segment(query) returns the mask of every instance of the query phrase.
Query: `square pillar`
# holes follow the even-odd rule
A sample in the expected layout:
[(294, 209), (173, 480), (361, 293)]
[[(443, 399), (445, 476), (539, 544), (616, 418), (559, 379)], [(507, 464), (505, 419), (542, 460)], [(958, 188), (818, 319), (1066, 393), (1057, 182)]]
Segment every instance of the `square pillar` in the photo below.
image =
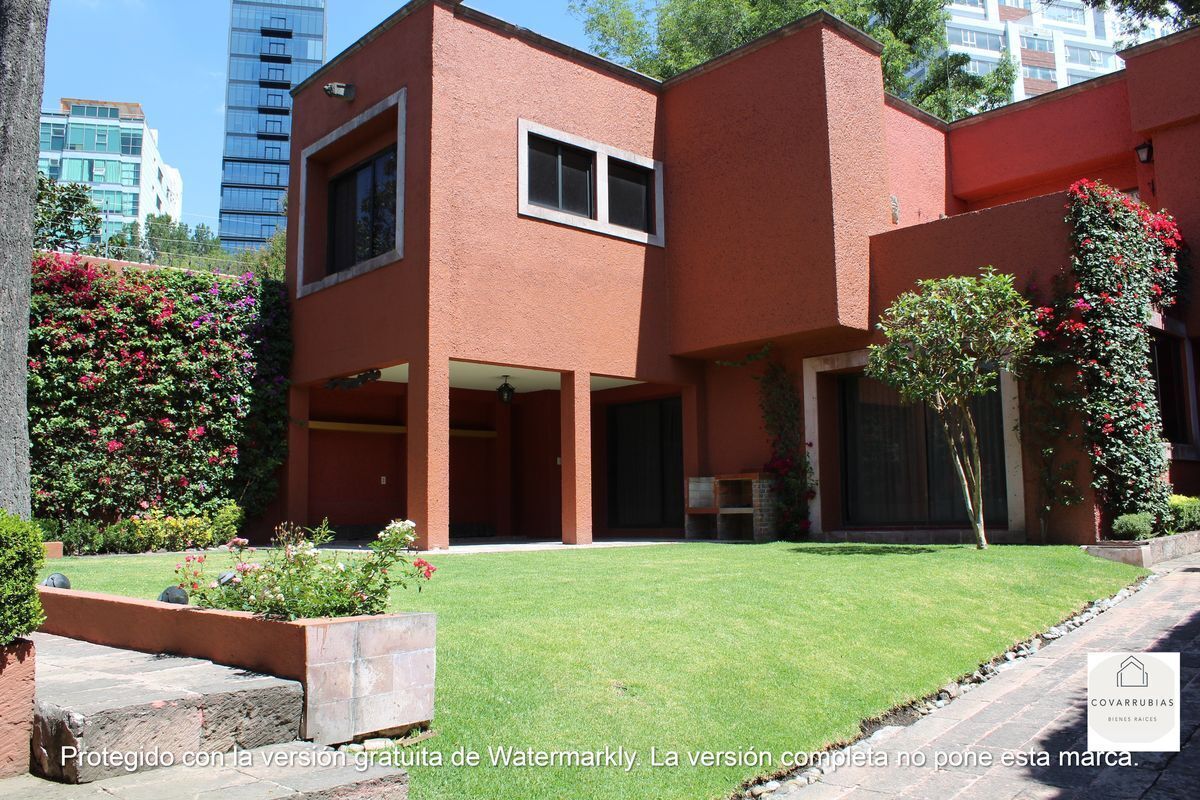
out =
[(288, 427), (287, 431), (288, 447), (285, 475), (285, 519), (301, 525), (311, 524), (308, 518), (309, 435), (309, 388), (293, 386), (288, 389)]
[(592, 540), (591, 427), (590, 375), (585, 370), (561, 373), (560, 409), (561, 439), (561, 457), (562, 541), (566, 544), (590, 544)]
[(406, 450), (407, 474), (407, 515), (416, 524), (417, 544), (421, 549), (443, 549), (449, 547), (449, 439), (450, 417), (449, 364), (448, 359), (423, 357), (409, 361)]

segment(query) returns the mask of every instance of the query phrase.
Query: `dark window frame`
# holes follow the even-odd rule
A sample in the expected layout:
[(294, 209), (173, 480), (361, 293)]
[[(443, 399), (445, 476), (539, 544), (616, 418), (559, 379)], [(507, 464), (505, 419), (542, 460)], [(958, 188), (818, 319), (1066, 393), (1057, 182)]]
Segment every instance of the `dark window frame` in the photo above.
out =
[[(656, 233), (657, 210), (655, 205), (656, 195), (656, 171), (651, 168), (609, 155), (607, 160), (608, 213), (608, 222), (613, 225), (646, 233), (652, 236)], [(643, 227), (629, 225), (614, 220), (613, 183), (613, 169), (615, 165), (619, 169), (638, 174), (645, 182), (645, 201)]]
[[(399, 223), (397, 202), (393, 201), (392, 210), (392, 229), (390, 238), (384, 240), (388, 245), (379, 250), (375, 245), (381, 240), (380, 233), (376, 228), (380, 221), (377, 217), (379, 209), (375, 206), (377, 165), (391, 155), (394, 170), (392, 180), (398, 190), (400, 179), (399, 170), (398, 143), (393, 143), (329, 179), (327, 190), (327, 232), (325, 260), (327, 276), (351, 270), (363, 263), (396, 251), (396, 227)], [(337, 230), (339, 220), (337, 215), (338, 207), (335, 201), (340, 188), (345, 185), (353, 189), (359, 175), (364, 169), (368, 171), (372, 186), (368, 194), (371, 199), (371, 208), (370, 212), (371, 230), (367, 240), (370, 244), (370, 253), (359, 259), (352, 243), (350, 260), (346, 263), (339, 263)], [(356, 225), (350, 224), (350, 232), (353, 237)]]
[[(556, 164), (555, 181), (557, 192), (557, 204), (534, 199), (532, 190), (533, 182), (533, 159), (529, 157), (527, 165), (527, 178), (530, 189), (528, 202), (533, 205), (593, 220), (597, 219), (598, 205), (596, 196), (597, 188), (597, 153), (593, 150), (566, 143), (549, 136), (530, 132), (525, 147), (532, 152), (536, 141), (552, 145), (555, 149)], [(563, 157), (564, 153), (586, 156), (589, 160), (587, 188), (588, 206), (587, 214), (564, 207)]]

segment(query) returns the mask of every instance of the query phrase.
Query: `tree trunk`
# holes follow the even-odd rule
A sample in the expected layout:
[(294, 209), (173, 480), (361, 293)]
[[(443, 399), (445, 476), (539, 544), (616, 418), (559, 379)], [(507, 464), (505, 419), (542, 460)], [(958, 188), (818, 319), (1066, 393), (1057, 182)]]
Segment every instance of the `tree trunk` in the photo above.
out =
[(939, 412), (957, 476), (959, 481), (972, 530), (979, 549), (986, 549), (988, 545), (983, 519), (982, 471), (977, 435), (969, 406), (948, 405)]
[(30, 515), (30, 471), (27, 408), (27, 361), (29, 306), (40, 111), (44, 76), (45, 45), (50, 0), (0, 0), (0, 184), (5, 194), (4, 210), (0, 214), (0, 507), (26, 518)]

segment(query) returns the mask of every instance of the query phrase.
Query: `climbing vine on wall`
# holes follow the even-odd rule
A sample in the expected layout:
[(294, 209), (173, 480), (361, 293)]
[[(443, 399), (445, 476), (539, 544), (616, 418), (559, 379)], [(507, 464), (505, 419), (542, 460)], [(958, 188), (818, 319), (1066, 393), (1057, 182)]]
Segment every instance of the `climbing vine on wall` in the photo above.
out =
[(33, 260), (28, 389), (35, 514), (58, 519), (85, 517), (109, 520), (155, 510), (177, 515), (209, 513), (231, 499), (254, 513), (274, 497), (275, 475), (286, 454), (286, 395), (291, 346), (286, 296), (281, 283), (247, 274), (237, 279), (174, 269), (108, 271), (79, 258), (41, 253)]
[(786, 538), (798, 538), (809, 531), (809, 503), (815, 496), (816, 481), (804, 436), (801, 399), (794, 376), (780, 361), (767, 359), (771, 348), (767, 346), (739, 362), (717, 362), (727, 366), (744, 366), (756, 361), (767, 360), (762, 373), (755, 376), (759, 383), (759, 402), (765, 428), (771, 440), (771, 456), (763, 469), (775, 477), (776, 500), (778, 512), (779, 533)]
[(1145, 512), (1161, 521), (1166, 513), (1170, 487), (1162, 477), (1168, 465), (1162, 444), (1162, 423), (1150, 366), (1150, 335), (1148, 324), (1153, 309), (1174, 304), (1178, 279), (1176, 257), (1182, 243), (1175, 221), (1166, 213), (1155, 213), (1123, 192), (1086, 179), (1070, 186), (1067, 220), (1072, 227), (1071, 273), (1052, 302), (1037, 309), (1043, 364), (1069, 383), (1067, 390), (1055, 392), (1056, 405), (1069, 404), (1080, 420), (1082, 444), (1091, 461), (1094, 488), (1109, 516)]

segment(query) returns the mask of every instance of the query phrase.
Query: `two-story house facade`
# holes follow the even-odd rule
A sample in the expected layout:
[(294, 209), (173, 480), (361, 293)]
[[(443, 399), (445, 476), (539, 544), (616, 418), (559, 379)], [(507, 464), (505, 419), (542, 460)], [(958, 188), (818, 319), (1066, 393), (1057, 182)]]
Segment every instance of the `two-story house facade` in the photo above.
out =
[[(1175, 211), (1185, 232), (1200, 226), (1196, 160), (1200, 98), (1189, 86), (1168, 105), (1155, 93), (1166, 70), (1200, 60), (1200, 37), (1187, 33), (1126, 53), (1128, 71), (950, 126), (884, 94), (877, 42), (825, 13), (813, 15), (663, 83), (447, 0), (417, 0), (405, 6), (295, 89), (287, 231), (295, 348), (284, 503), (288, 518), (352, 528), (406, 515), (417, 523), (425, 547), (447, 547), (452, 533), (591, 541), (594, 536), (681, 535), (687, 478), (758, 470), (770, 455), (752, 370), (721, 365), (769, 344), (796, 375), (820, 489), (811, 509), (814, 535), (843, 530), (962, 528), (957, 498), (915, 413), (860, 373), (879, 313), (917, 278), (970, 272), (987, 263), (1027, 280), (1063, 267), (1069, 253), (1060, 192), (1076, 177), (1098, 177)], [(1032, 517), (1028, 456), (1015, 430), (1021, 413), (1020, 384), (1007, 378), (987, 408), (993, 527), (1022, 539)], [(1055, 529), (1059, 540), (1094, 540), (1099, 524), (1087, 509), (1072, 509)], [(1193, 380), (1187, 387), (1180, 459), (1197, 441)], [(1140, 164), (1133, 148), (1151, 137), (1154, 163)], [(1083, 144), (1054, 138), (1087, 125)]]

